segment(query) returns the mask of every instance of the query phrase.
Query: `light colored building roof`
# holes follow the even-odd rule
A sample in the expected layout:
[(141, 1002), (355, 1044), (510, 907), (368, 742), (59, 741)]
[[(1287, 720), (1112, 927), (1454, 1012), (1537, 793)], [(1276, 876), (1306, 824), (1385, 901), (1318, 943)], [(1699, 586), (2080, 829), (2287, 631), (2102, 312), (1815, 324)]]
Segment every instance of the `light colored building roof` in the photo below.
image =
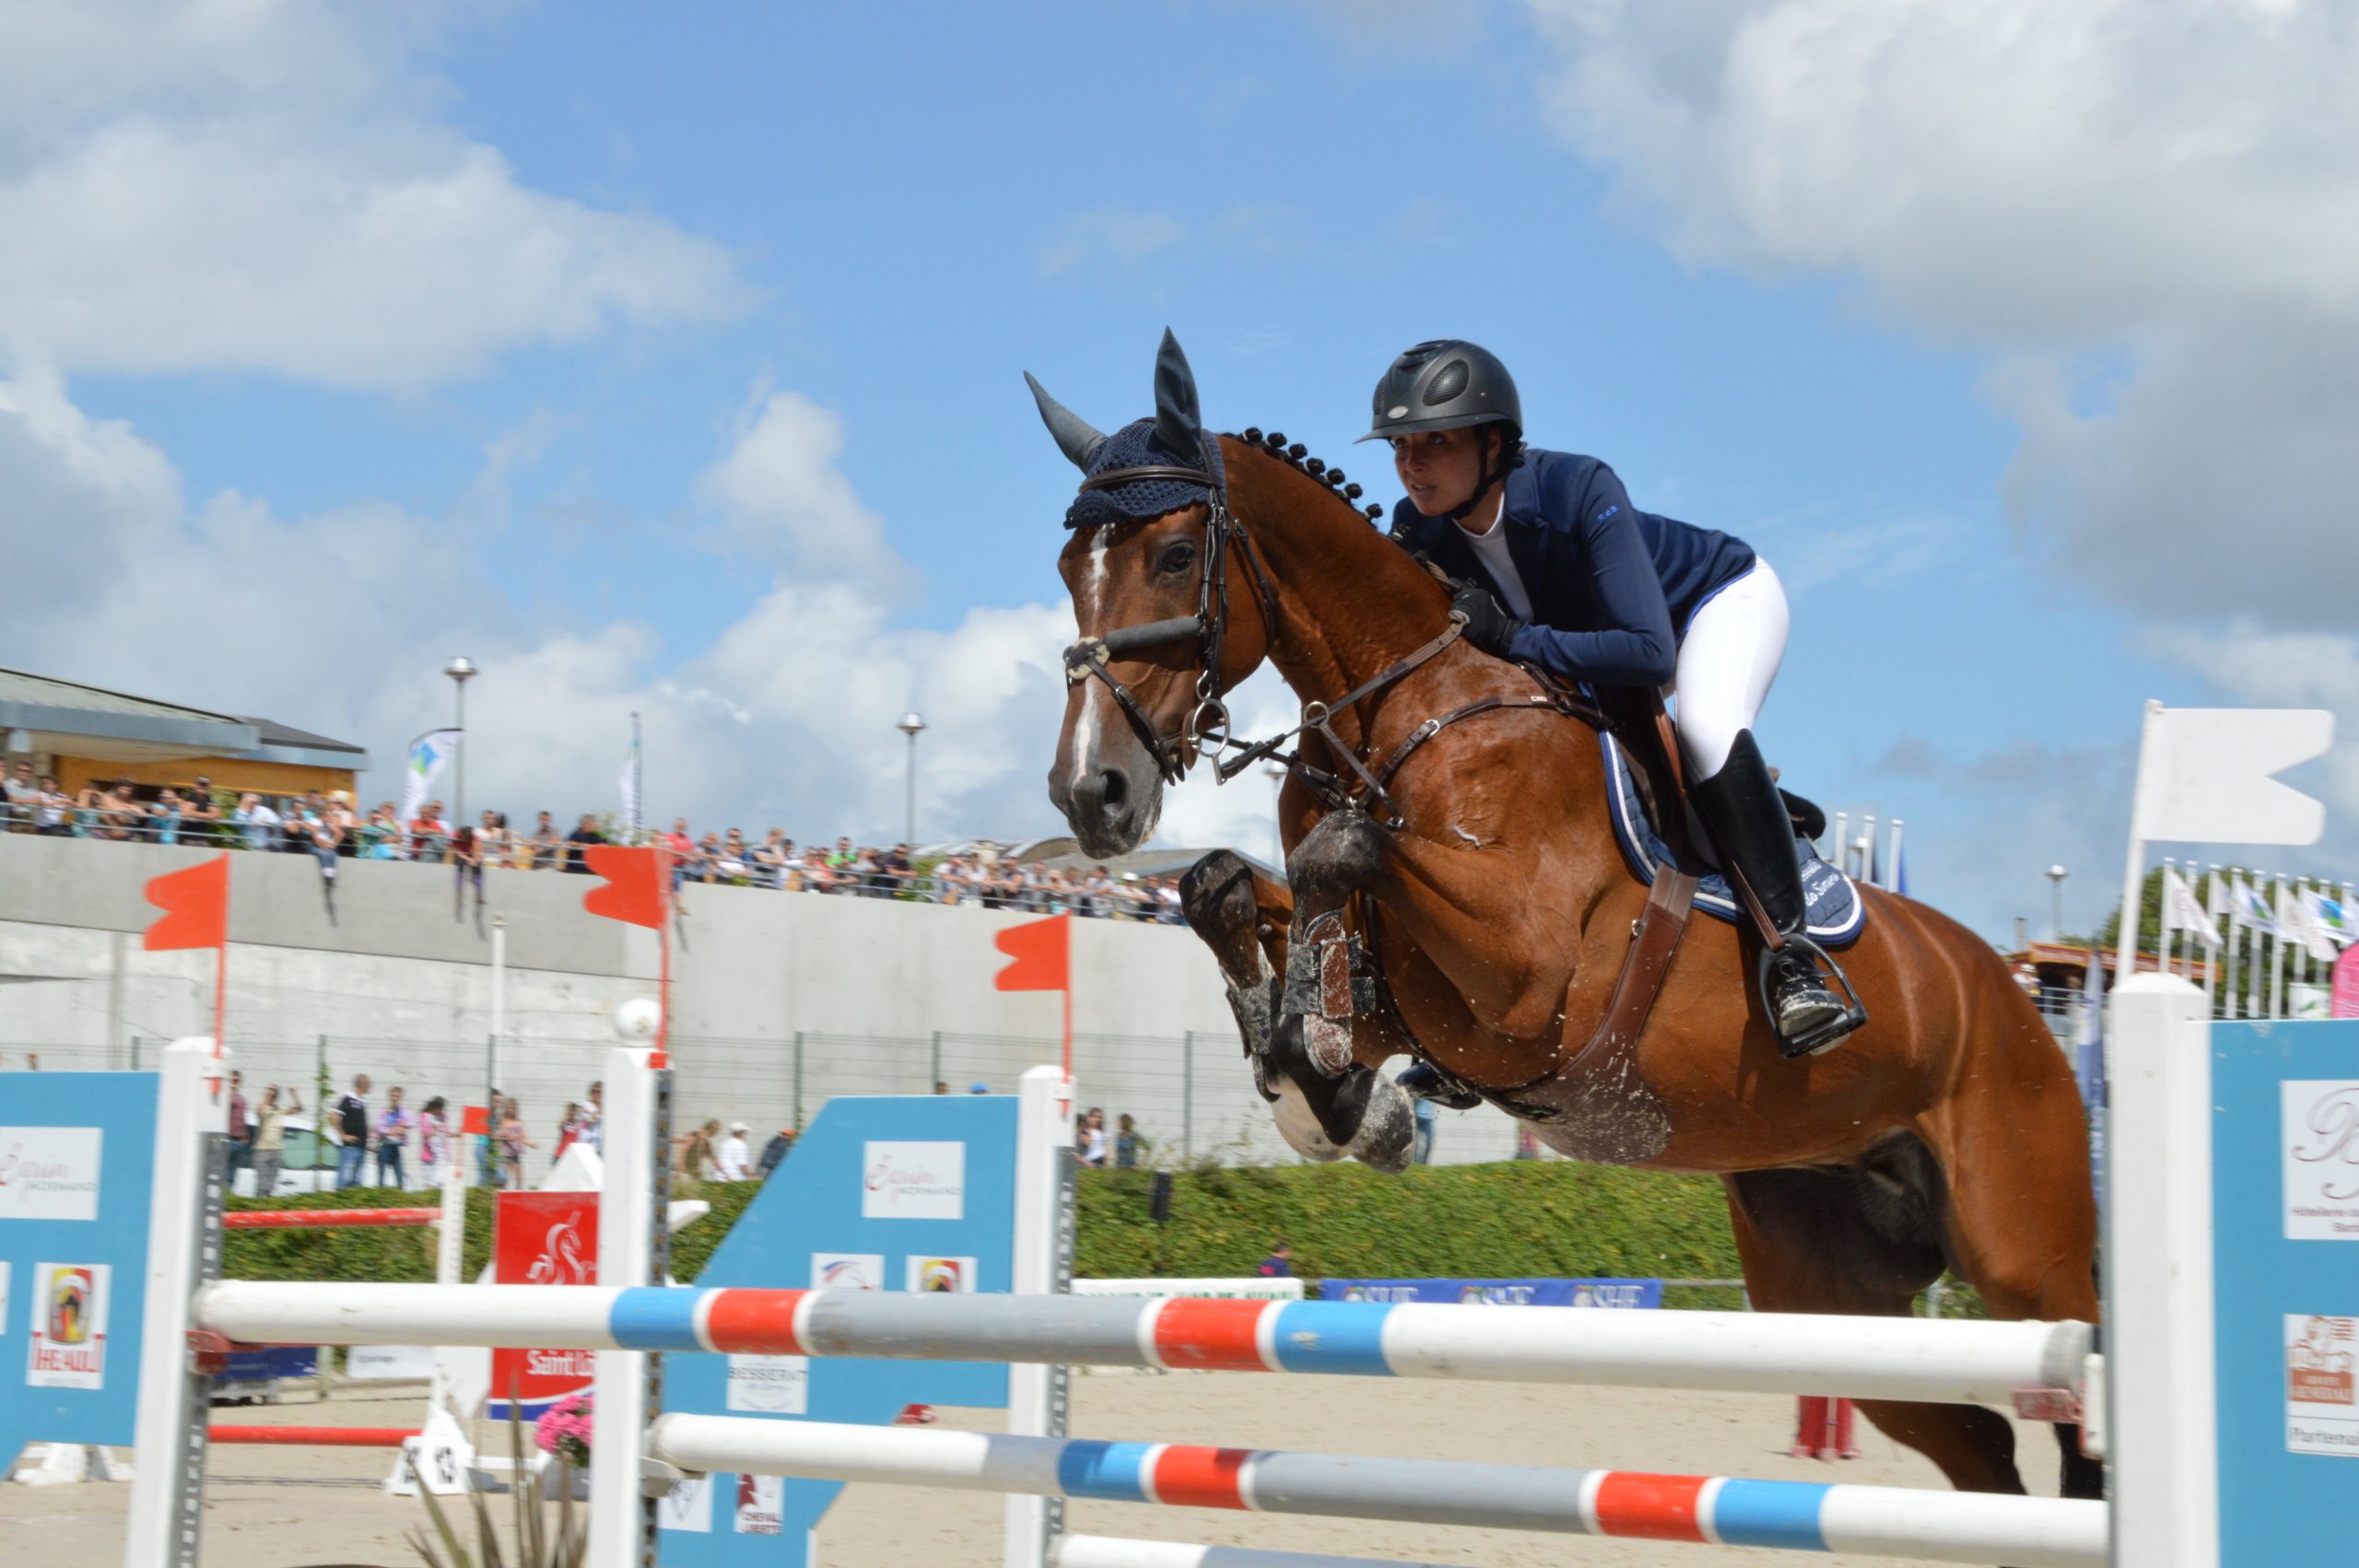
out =
[(368, 766), (364, 748), (267, 720), (215, 712), (22, 671), (0, 669), (0, 740), (11, 750), (92, 756), (124, 762), (159, 761), (183, 757), (242, 757), (358, 770)]

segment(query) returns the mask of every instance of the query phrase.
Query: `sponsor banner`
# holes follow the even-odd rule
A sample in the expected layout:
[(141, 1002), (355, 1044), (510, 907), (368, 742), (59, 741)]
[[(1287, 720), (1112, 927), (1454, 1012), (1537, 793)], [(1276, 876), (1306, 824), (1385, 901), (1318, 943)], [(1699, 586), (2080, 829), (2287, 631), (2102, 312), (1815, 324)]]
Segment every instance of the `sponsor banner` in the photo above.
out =
[(733, 1529), (735, 1534), (780, 1535), (783, 1529), (783, 1478), (771, 1476), (738, 1475), (736, 1479)]
[(809, 1357), (786, 1354), (732, 1354), (727, 1357), (725, 1408), (732, 1412), (802, 1416), (809, 1411)]
[(665, 1530), (708, 1533), (711, 1530), (713, 1480), (710, 1474), (675, 1481), (657, 1503), (658, 1528)]
[(864, 1143), (862, 1215), (866, 1218), (960, 1220), (965, 1216), (965, 1143), (958, 1141), (870, 1141)]
[(223, 1371), (214, 1379), (217, 1388), (235, 1385), (273, 1383), (284, 1379), (308, 1379), (319, 1375), (319, 1348), (305, 1346), (273, 1346), (233, 1350), (227, 1355)]
[[(598, 1199), (595, 1192), (501, 1192), (496, 1196), (494, 1279), (500, 1283), (571, 1285), (596, 1283)], [(504, 1418), (510, 1398), (516, 1397), (531, 1416), (558, 1398), (593, 1388), (596, 1355), (590, 1351), (498, 1348), (491, 1352), (491, 1413)]]
[(863, 1290), (881, 1290), (885, 1288), (885, 1259), (883, 1254), (864, 1254), (813, 1252), (810, 1287)]
[(945, 1293), (969, 1293), (976, 1289), (977, 1259), (972, 1257), (935, 1257), (911, 1256), (905, 1259), (905, 1290)]
[(30, 1340), (26, 1383), (34, 1387), (100, 1389), (104, 1387), (111, 1274), (111, 1265), (37, 1262), (29, 1291)]
[(2286, 1350), (2286, 1447), (2289, 1452), (2359, 1458), (2359, 1317), (2288, 1315), (2283, 1317)]
[(1659, 1309), (1662, 1304), (1663, 1281), (1657, 1279), (1330, 1279), (1320, 1281), (1320, 1298), (1329, 1301), (1449, 1303), (1468, 1305), (1558, 1306), (1625, 1310)]
[(2284, 1237), (2289, 1240), (2359, 1240), (2359, 1080), (2287, 1080), (2280, 1082), (2283, 1171)]
[(0, 1126), (0, 1220), (95, 1221), (98, 1217), (102, 1129), (90, 1127)]
[(1136, 1279), (1074, 1279), (1071, 1283), (1072, 1295), (1127, 1297), (1194, 1297), (1296, 1301), (1305, 1298), (1303, 1281), (1295, 1278), (1144, 1278)]
[(344, 1376), (357, 1380), (428, 1380), (434, 1375), (435, 1360), (433, 1350), (419, 1346), (358, 1346), (346, 1350)]

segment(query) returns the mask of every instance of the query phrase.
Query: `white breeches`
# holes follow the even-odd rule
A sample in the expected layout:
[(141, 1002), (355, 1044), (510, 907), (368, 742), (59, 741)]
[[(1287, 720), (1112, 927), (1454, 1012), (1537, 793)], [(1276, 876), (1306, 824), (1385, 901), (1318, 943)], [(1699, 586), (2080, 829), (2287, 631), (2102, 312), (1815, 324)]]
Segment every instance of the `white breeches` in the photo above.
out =
[(1777, 675), (1786, 645), (1790, 621), (1787, 599), (1778, 578), (1766, 559), (1758, 559), (1743, 576), (1726, 585), (1696, 610), (1678, 650), (1673, 687), (1677, 726), (1691, 771), (1690, 783), (1710, 778), (1722, 769), (1739, 731), (1753, 727)]

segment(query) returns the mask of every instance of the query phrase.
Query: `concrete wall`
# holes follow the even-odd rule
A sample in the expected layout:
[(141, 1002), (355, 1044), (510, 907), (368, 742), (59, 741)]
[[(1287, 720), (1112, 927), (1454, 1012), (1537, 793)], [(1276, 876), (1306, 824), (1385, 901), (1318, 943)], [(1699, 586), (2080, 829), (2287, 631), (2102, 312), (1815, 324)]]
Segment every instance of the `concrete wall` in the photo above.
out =
[[(309, 1106), (323, 1071), (339, 1087), (358, 1071), (404, 1087), (414, 1106), (433, 1093), (478, 1104), (489, 1081), (523, 1100), (526, 1121), (546, 1146), (565, 1101), (581, 1097), (609, 1044), (614, 1005), (655, 991), (661, 954), (655, 932), (584, 915), (580, 899), (596, 880), (560, 872), (487, 872), (485, 906), (455, 900), (450, 868), (343, 860), (332, 897), (309, 854), (232, 854), (228, 1036), (251, 1082), (299, 1082)], [(921, 1093), (938, 1078), (1006, 1091), (1023, 1068), (1054, 1057), (1060, 1021), (1054, 993), (999, 993), (993, 933), (1027, 917), (972, 908), (692, 884), (684, 890), (674, 954), (676, 1102), (684, 1117), (744, 1117), (759, 1134), (836, 1093)], [(132, 1039), (210, 1032), (211, 953), (145, 953), (146, 879), (205, 858), (203, 850), (0, 834), (0, 1065), (18, 1068), (30, 1047), (50, 1066), (130, 1067)], [(1184, 928), (1083, 919), (1074, 923), (1076, 1077), (1082, 1103), (1133, 1113), (1167, 1153), (1252, 1159), (1286, 1158), (1250, 1083), (1215, 965)], [(1445, 1117), (1438, 1158), (1503, 1158), (1512, 1144), (1507, 1123), (1488, 1111)], [(505, 931), (504, 1024), (493, 1046), (493, 917)]]

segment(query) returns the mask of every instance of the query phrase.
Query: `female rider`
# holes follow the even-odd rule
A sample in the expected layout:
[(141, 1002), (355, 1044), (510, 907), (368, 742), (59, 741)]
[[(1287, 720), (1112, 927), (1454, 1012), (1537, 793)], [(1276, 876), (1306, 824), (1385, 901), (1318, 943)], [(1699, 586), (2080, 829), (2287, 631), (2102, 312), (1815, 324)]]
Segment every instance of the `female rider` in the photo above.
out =
[(1771, 566), (1734, 536), (1636, 509), (1613, 470), (1595, 458), (1525, 447), (1519, 396), (1504, 364), (1476, 345), (1449, 338), (1419, 344), (1397, 357), (1376, 388), (1370, 439), (1388, 439), (1407, 498), (1394, 509), (1392, 536), (1465, 583), (1452, 602), (1467, 621), (1463, 636), (1485, 651), (1580, 682), (1673, 690), (1691, 800), (1727, 862), (1785, 942), (1763, 970), (1764, 1003), (1788, 1057), (1829, 1050), (1860, 1021), (1830, 989), (1811, 955), (1792, 825), (1751, 731), (1782, 660), (1789, 622), (1786, 596)]

